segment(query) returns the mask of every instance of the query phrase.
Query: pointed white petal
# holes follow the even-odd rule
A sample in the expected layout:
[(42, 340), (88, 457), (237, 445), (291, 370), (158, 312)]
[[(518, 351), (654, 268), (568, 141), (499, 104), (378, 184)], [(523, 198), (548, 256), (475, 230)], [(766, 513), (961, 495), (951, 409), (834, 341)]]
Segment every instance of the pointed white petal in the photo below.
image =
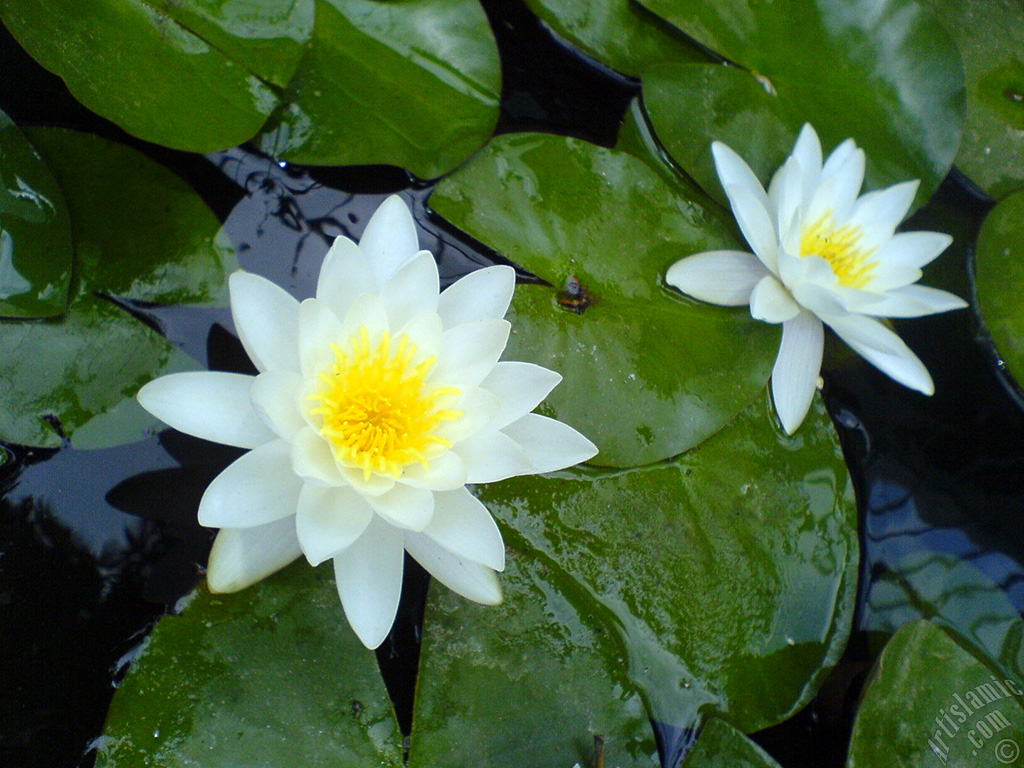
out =
[(254, 448), (274, 439), (276, 435), (264, 422), (253, 407), (249, 395), (250, 387), (255, 380), (252, 376), (219, 372), (187, 372), (163, 376), (144, 385), (137, 394), (138, 402), (150, 413), (181, 432), (223, 444), (246, 448)]
[(512, 361), (499, 361), (480, 385), (493, 393), (500, 399), (501, 406), (491, 425), (494, 429), (499, 429), (533, 410), (554, 388), (563, 378), (556, 372), (531, 363)]
[(381, 291), (381, 298), (387, 312), (390, 328), (400, 328), (415, 316), (427, 313), (432, 314), (436, 313), (438, 307), (439, 281), (437, 266), (430, 251), (420, 251), (413, 259), (401, 267), (383, 287)]
[(515, 476), (535, 473), (534, 465), (527, 454), (516, 441), (502, 432), (494, 431), (477, 434), (454, 447), (451, 452), (456, 453), (465, 466), (468, 483), (480, 483), (493, 482)]
[(295, 529), (301, 548), (311, 565), (315, 566), (343, 551), (362, 535), (374, 515), (373, 509), (365, 499), (349, 487), (336, 488), (307, 483), (300, 492), (295, 523)]
[(448, 451), (440, 456), (429, 461), (429, 468), (425, 469), (421, 464), (413, 464), (403, 468), (401, 482), (414, 487), (427, 489), (433, 491), (446, 491), (458, 488), (466, 484), (468, 476), (466, 466), (458, 455), (452, 451)]
[(335, 355), (331, 348), (332, 343), (344, 347), (348, 339), (342, 336), (342, 324), (326, 303), (315, 299), (307, 299), (300, 304), (299, 319), (299, 331), (297, 339), (303, 377), (310, 379), (335, 361)]
[(781, 344), (772, 373), (772, 393), (776, 411), (788, 435), (794, 433), (805, 417), (810, 407), (819, 374), (823, 352), (824, 337), (822, 322), (808, 312), (803, 312), (784, 324)]
[(372, 268), (359, 247), (352, 240), (340, 235), (335, 240), (324, 259), (320, 272), (315, 297), (326, 304), (338, 318), (344, 318), (353, 301), (362, 293), (378, 293), (378, 288)]
[(209, 527), (234, 528), (247, 528), (262, 525), (295, 514), (299, 495), (303, 482), (292, 470), (289, 458), (290, 445), (285, 440), (274, 440), (250, 451), (232, 463), (214, 479), (203, 494), (198, 515), (200, 524)]
[(886, 374), (903, 385), (927, 395), (934, 394), (934, 385), (930, 375), (924, 365), (896, 334), (876, 320), (858, 315), (850, 315), (829, 323), (834, 331), (855, 351)]
[(848, 220), (849, 224), (866, 228), (870, 226), (885, 228), (889, 232), (902, 221), (912, 204), (920, 181), (914, 180), (897, 184), (884, 189), (869, 192), (858, 199)]
[(366, 647), (373, 649), (379, 646), (387, 636), (394, 621), (401, 593), (404, 563), (403, 533), (390, 525), (378, 516), (374, 516), (364, 533), (351, 545), (333, 559), (338, 592), (345, 614), (356, 634)]
[(229, 277), (231, 309), (236, 331), (249, 357), (260, 371), (275, 370), (298, 370), (298, 354), (296, 344), (298, 325), (299, 304), (291, 295), (270, 281), (251, 273), (237, 271)]
[(291, 442), (290, 463), (294, 473), (300, 477), (314, 480), (332, 486), (347, 485), (347, 479), (340, 470), (329, 445), (323, 437), (311, 427), (305, 426), (296, 433)]
[(434, 513), (434, 493), (429, 490), (411, 486), (398, 482), (387, 492), (377, 496), (369, 496), (365, 498), (377, 513), (395, 527), (408, 530), (421, 531), (430, 523)]
[(366, 328), (369, 335), (371, 345), (377, 345), (384, 331), (391, 331), (386, 310), (380, 296), (376, 294), (361, 294), (353, 302), (347, 315), (343, 318), (337, 339), (333, 340), (344, 351), (351, 351), (351, 339), (359, 337), (362, 328)]
[(953, 293), (918, 285), (908, 285), (908, 286), (887, 292), (880, 301), (862, 307), (859, 311), (863, 314), (879, 317), (916, 317), (945, 312), (967, 307), (968, 303)]
[(686, 294), (702, 301), (725, 306), (740, 306), (749, 304), (750, 294), (757, 282), (770, 272), (754, 254), (737, 251), (725, 250), (699, 253), (682, 259), (671, 266), (666, 273), (666, 282)]
[(750, 308), (751, 316), (759, 320), (770, 323), (780, 323), (793, 319), (801, 310), (800, 306), (795, 302), (790, 294), (772, 274), (763, 278), (753, 290), (750, 300)]
[(745, 238), (757, 257), (768, 269), (774, 272), (777, 268), (777, 256), (779, 240), (774, 223), (765, 205), (746, 187), (730, 186), (727, 190), (736, 220)]
[(505, 552), (502, 537), (494, 520), (485, 506), (465, 488), (436, 494), (434, 517), (423, 533), (449, 552), (498, 571), (504, 570)]
[(802, 186), (803, 182), (802, 171), (796, 158), (790, 156), (772, 179), (769, 192), (770, 212), (774, 212), (777, 231), (781, 243), (785, 246), (787, 235), (792, 227), (794, 220), (802, 209), (804, 203)]
[(822, 161), (822, 150), (819, 138), (811, 125), (808, 123), (803, 125), (791, 155), (796, 161), (800, 170), (801, 192), (801, 198), (808, 202), (811, 198), (820, 181), (823, 166)]
[(463, 413), (460, 417), (452, 421), (443, 422), (436, 431), (437, 435), (455, 444), (460, 442), (475, 434), (490, 425), (503, 406), (497, 395), (483, 388), (473, 388), (463, 392), (457, 403), (453, 407)]
[(416, 255), (419, 250), (417, 229), (410, 210), (403, 200), (396, 195), (392, 195), (381, 204), (368, 222), (359, 243), (360, 249), (370, 263), (379, 286), (383, 286), (400, 267)]
[(448, 551), (424, 534), (408, 532), (405, 535), (405, 547), (411, 556), (419, 562), (433, 577), (453, 591), (468, 599), (487, 605), (495, 605), (500, 603), (502, 599), (500, 583), (494, 570), (462, 557)]
[(438, 312), (447, 328), (482, 319), (500, 319), (504, 317), (512, 297), (515, 285), (515, 270), (508, 266), (498, 265), (474, 271), (455, 282), (441, 293), (438, 308)]
[(943, 233), (923, 231), (897, 233), (878, 253), (875, 258), (882, 264), (888, 264), (893, 263), (908, 267), (919, 268), (928, 264), (948, 248), (953, 243), (953, 238)]
[(597, 447), (589, 440), (575, 429), (564, 423), (538, 414), (529, 413), (507, 426), (502, 431), (520, 446), (533, 464), (533, 473), (544, 473), (566, 468), (591, 459), (598, 453)]
[(444, 331), (441, 353), (436, 365), (428, 376), (428, 382), (466, 388), (478, 386), (494, 367), (505, 348), (511, 327), (507, 320), (500, 319), (488, 319), (460, 325)]
[(300, 393), (302, 389), (303, 380), (300, 374), (288, 371), (268, 371), (257, 376), (253, 382), (249, 392), (254, 409), (279, 437), (291, 440), (306, 424), (300, 409)]
[(831, 205), (836, 220), (841, 221), (847, 219), (851, 212), (857, 199), (863, 183), (866, 161), (865, 153), (861, 149), (857, 149), (851, 140), (847, 140), (833, 153), (834, 157), (842, 147), (849, 146), (853, 148), (836, 168), (833, 176), (832, 171), (827, 162), (822, 176), (829, 176), (834, 179), (833, 194)]
[(718, 177), (723, 188), (732, 200), (728, 187), (745, 188), (762, 207), (767, 208), (768, 202), (767, 195), (761, 183), (745, 161), (733, 150), (722, 142), (717, 141), (712, 143), (711, 149)]
[(362, 469), (357, 469), (338, 465), (338, 469), (345, 481), (361, 494), (365, 496), (376, 496), (389, 492), (396, 482), (392, 476), (373, 473), (367, 479)]
[(250, 528), (223, 528), (218, 532), (209, 556), (207, 572), (207, 581), (210, 591), (216, 593), (229, 593), (241, 590), (265, 578), (292, 562), (302, 554), (297, 540), (294, 518), (288, 517), (267, 524)]
[(443, 325), (440, 317), (435, 312), (413, 316), (394, 337), (399, 338), (404, 334), (408, 336), (411, 342), (416, 345), (416, 353), (413, 359), (413, 364), (417, 365), (428, 357), (436, 357), (441, 350), (443, 338)]

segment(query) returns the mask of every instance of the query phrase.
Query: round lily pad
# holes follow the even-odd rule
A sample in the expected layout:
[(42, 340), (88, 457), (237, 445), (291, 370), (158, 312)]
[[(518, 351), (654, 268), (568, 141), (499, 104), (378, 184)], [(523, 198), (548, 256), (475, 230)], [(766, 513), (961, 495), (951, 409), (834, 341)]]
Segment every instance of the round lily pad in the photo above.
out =
[(286, 160), (313, 165), (389, 164), (404, 167), (421, 178), (435, 178), (460, 164), (490, 136), (497, 121), (501, 82), (498, 52), (487, 18), (477, 0), (317, 0), (317, 23), (306, 55), (284, 94), (282, 105), (258, 141), (263, 151)]
[(585, 433), (600, 448), (595, 464), (624, 467), (649, 463), (683, 452), (713, 434), (762, 391), (778, 348), (778, 328), (751, 320), (748, 310), (699, 304), (664, 286), (663, 273), (677, 260), (699, 251), (738, 247), (726, 225), (642, 161), (630, 155), (573, 139), (540, 134), (520, 134), (495, 137), (471, 162), (439, 183), (429, 202), (448, 221), (549, 283), (518, 286), (509, 316), (514, 328), (505, 357), (535, 362), (560, 372), (564, 378), (541, 409)]
[[(252, 4), (224, 3), (220, 6), (198, 0), (179, 0), (150, 3), (139, 0), (0, 0), (0, 17), (19, 43), (43, 66), (64, 80), (72, 94), (87, 107), (139, 138), (186, 151), (211, 152), (235, 146), (253, 137), (279, 102), (268, 82), (283, 77), (302, 55), (304, 40), (311, 31), (312, 15), (305, 11), (305, 29), (297, 21), (304, 13), (291, 14), (291, 9), (311, 0), (269, 0), (256, 12)], [(268, 69), (255, 68), (260, 61), (268, 61)], [(277, 43), (267, 44), (273, 34)]]
[[(786, 130), (795, 136), (803, 122), (811, 122), (828, 148), (851, 136), (867, 154), (866, 187), (876, 188), (915, 178), (922, 180), (917, 202), (926, 201), (949, 170), (959, 146), (965, 109), (964, 76), (955, 44), (938, 21), (914, 0), (879, 0), (869, 12), (844, 0), (783, 0), (767, 4), (736, 0), (709, 3), (701, 0), (642, 0), (642, 4), (711, 50), (744, 68), (750, 94), (757, 85), (779, 103), (769, 108), (760, 96), (745, 104), (736, 73), (718, 65), (705, 65), (707, 71), (697, 74), (683, 67), (642, 72), (645, 102), (657, 132), (672, 155), (695, 177), (709, 158), (694, 166), (686, 157), (709, 155), (711, 140), (722, 140), (744, 157), (775, 156), (780, 162), (792, 147)], [(712, 112), (680, 108), (677, 97), (689, 104), (714, 104)], [(730, 99), (741, 108), (738, 118), (718, 106)], [(764, 132), (749, 129), (771, 124), (778, 116), (783, 124)], [(698, 178), (710, 193), (718, 184)], [(651, 89), (650, 79), (661, 81)]]
[(4, 113), (0, 111), (0, 317), (44, 317), (59, 314), (67, 307), (73, 253), (70, 220), (63, 194), (52, 173), (21, 132)]
[(976, 251), (976, 288), (978, 304), (983, 324), (991, 336), (1009, 374), (1015, 378), (1018, 386), (1024, 386), (1024, 304), (1021, 300), (1021, 294), (1024, 289), (1024, 189), (1007, 197), (990, 212), (979, 233)]
[(689, 727), (715, 712), (747, 733), (780, 722), (809, 701), (845, 645), (854, 608), (858, 554), (855, 504), (836, 436), (819, 400), (797, 438), (785, 438), (771, 423), (766, 392), (761, 397), (719, 433), (673, 461), (626, 471), (575, 470), (556, 477), (525, 477), (479, 487), (475, 491), (501, 523), (506, 542), (515, 549), (538, 552), (551, 572), (549, 578), (575, 582), (578, 599), (585, 599), (622, 645), (629, 678), (644, 692), (652, 718), (673, 726)]
[(1019, 766), (1024, 742), (1024, 690), (1017, 683), (1003, 679), (987, 662), (963, 649), (941, 629), (927, 621), (918, 621), (899, 630), (884, 648), (863, 696), (853, 727), (847, 768), (875, 768), (881, 765), (897, 765), (912, 768), (952, 764), (961, 768), (989, 768), (1000, 765)]

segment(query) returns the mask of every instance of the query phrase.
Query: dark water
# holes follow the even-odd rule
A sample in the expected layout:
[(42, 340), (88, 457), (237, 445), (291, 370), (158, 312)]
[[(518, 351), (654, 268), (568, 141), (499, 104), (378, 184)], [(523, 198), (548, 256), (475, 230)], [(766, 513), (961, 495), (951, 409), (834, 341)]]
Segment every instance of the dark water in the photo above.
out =
[[(150, 625), (195, 585), (213, 536), (194, 521), (199, 498), (207, 483), (240, 452), (168, 431), (145, 442), (102, 451), (44, 451), (0, 445), (0, 661), (0, 765), (11, 768), (91, 766), (87, 746), (98, 734), (123, 661)], [(864, 550), (858, 627), (872, 625), (866, 605), (873, 584), (915, 553), (941, 553), (975, 565), (991, 588), (1005, 593), (1019, 612), (1024, 604), (1024, 409), (1002, 377), (973, 316), (967, 311), (902, 324), (899, 331), (935, 375), (937, 394), (928, 399), (904, 389), (855, 357), (834, 354), (826, 369), (826, 399), (841, 436), (860, 501)], [(496, 256), (448, 231), (424, 206), (431, 189), (395, 168), (319, 169), (284, 167), (241, 148), (205, 158), (140, 143), (75, 103), (59, 80), (39, 68), (0, 29), (0, 107), (21, 124), (58, 125), (88, 130), (139, 148), (185, 177), (223, 220), (243, 267), (257, 270), (302, 296), (312, 294), (321, 258), (333, 236), (355, 234), (387, 193), (402, 192), (422, 225), (421, 242), (439, 256), (442, 273), (449, 281)], [(502, 53), (504, 88), (499, 131), (546, 130), (611, 145), (622, 113), (640, 86), (577, 57), (553, 39), (519, 2), (485, 1)], [(874, 633), (859, 631), (820, 695), (795, 718), (754, 736), (784, 766), (842, 766), (859, 691), (878, 647)], [(212, 369), (250, 372), (250, 365), (233, 334), (228, 310), (136, 307), (134, 311)], [(395, 631), (377, 653), (406, 729), (409, 724), (425, 578), (414, 566)], [(911, 226), (958, 231), (968, 243), (989, 205), (950, 178), (929, 211), (918, 215)], [(950, 255), (937, 283), (968, 296), (969, 250)], [(659, 743), (668, 764), (692, 741), (694, 734), (658, 728)]]

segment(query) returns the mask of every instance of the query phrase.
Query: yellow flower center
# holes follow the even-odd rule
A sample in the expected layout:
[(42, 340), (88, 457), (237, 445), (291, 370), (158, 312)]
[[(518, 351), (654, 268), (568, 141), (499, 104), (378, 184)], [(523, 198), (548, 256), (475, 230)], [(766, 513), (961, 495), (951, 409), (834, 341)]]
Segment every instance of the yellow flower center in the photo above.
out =
[(456, 387), (429, 387), (424, 381), (436, 362), (436, 357), (429, 357), (414, 365), (417, 347), (403, 333), (396, 346), (386, 331), (376, 348), (372, 350), (367, 327), (362, 327), (344, 349), (336, 344), (330, 345), (336, 359), (332, 366), (319, 374), (320, 388), (309, 397), (318, 404), (310, 413), (323, 419), (319, 432), (330, 444), (336, 460), (343, 465), (362, 469), (366, 481), (374, 472), (399, 478), (405, 466), (416, 462), (429, 470), (429, 459), (451, 447), (451, 442), (435, 433), (442, 422), (455, 420), (463, 415), (461, 411), (440, 408), (438, 402), (442, 397), (461, 394)]
[(864, 233), (859, 227), (848, 225), (835, 227), (830, 208), (815, 222), (804, 227), (801, 235), (800, 256), (818, 255), (830, 264), (841, 285), (857, 288), (862, 288), (868, 284), (876, 267), (876, 263), (868, 260), (876, 249), (865, 250), (858, 245)]

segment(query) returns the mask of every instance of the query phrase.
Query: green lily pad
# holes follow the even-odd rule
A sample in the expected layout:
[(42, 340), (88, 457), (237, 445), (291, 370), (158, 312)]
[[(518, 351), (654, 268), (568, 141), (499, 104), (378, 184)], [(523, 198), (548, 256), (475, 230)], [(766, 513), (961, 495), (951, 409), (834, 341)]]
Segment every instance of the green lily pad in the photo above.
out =
[(971, 563), (952, 556), (931, 552), (919, 553), (908, 556), (895, 565), (895, 569), (872, 581), (862, 625), (865, 629), (890, 633), (915, 620), (924, 618), (947, 630), (978, 655), (987, 655), (1005, 674), (1024, 686), (1024, 621), (1005, 593)]
[(1021, 293), (1024, 288), (1024, 189), (1008, 196), (991, 211), (983, 224), (978, 236), (975, 272), (977, 299), (983, 324), (991, 336), (1009, 372), (1016, 380), (1019, 386), (1024, 386), (1024, 304), (1021, 300)]
[(854, 606), (858, 555), (855, 504), (833, 426), (818, 399), (797, 438), (786, 438), (770, 423), (767, 395), (763, 389), (761, 397), (718, 434), (671, 462), (620, 472), (575, 470), (556, 477), (518, 478), (475, 489), (501, 524), (506, 542), (515, 549), (538, 551), (547, 561), (550, 579), (572, 582), (624, 646), (628, 675), (645, 695), (653, 719), (684, 728), (715, 712), (747, 733), (780, 722), (809, 701), (845, 645)]
[(957, 166), (994, 199), (999, 199), (1024, 186), (1024, 4), (1019, 0), (926, 0), (926, 4), (944, 25), (959, 46), (965, 69), (967, 86), (967, 108), (963, 139), (956, 161)]
[[(774, 158), (773, 170), (792, 148), (787, 131), (795, 136), (804, 121), (813, 124), (827, 149), (852, 136), (867, 153), (866, 188), (875, 188), (914, 178), (922, 180), (917, 203), (926, 201), (949, 170), (959, 146), (965, 109), (964, 76), (955, 44), (937, 20), (913, 0), (878, 0), (869, 12), (844, 0), (784, 0), (767, 4), (736, 0), (709, 3), (699, 0), (642, 0), (642, 4), (721, 56), (746, 68), (747, 86), (738, 85), (738, 73), (711, 64), (699, 75), (681, 66), (642, 72), (645, 103), (657, 133), (673, 156), (710, 192), (718, 188), (717, 182), (700, 176), (708, 166), (711, 140), (722, 140), (744, 157)], [(767, 89), (779, 104), (773, 109), (759, 96), (745, 104), (744, 93), (754, 93), (757, 86)], [(690, 105), (712, 105), (712, 112), (681, 110), (677, 98)], [(736, 117), (725, 108), (730, 100), (741, 109)], [(695, 166), (686, 160), (695, 153), (704, 159)], [(649, 89), (651, 77), (661, 81), (657, 89)], [(681, 114), (687, 121), (687, 131), (680, 131)], [(751, 132), (751, 128), (767, 128), (767, 132)], [(771, 128), (777, 115), (783, 123)]]
[(141, 439), (159, 423), (135, 402), (134, 395), (148, 380), (166, 373), (197, 368), (196, 362), (105, 296), (156, 303), (223, 304), (226, 300), (227, 275), (235, 266), (234, 255), (220, 238), (220, 223), (211, 210), (180, 178), (135, 150), (85, 134), (58, 129), (26, 129), (66, 193), (76, 251), (76, 291), (65, 315), (51, 320), (0, 320), (0, 375), (7, 384), (0, 393), (0, 438), (22, 444), (57, 448), (65, 435), (79, 448), (101, 448)]
[(655, 62), (706, 62), (714, 60), (683, 34), (632, 0), (527, 0), (527, 6), (556, 34), (604, 64), (627, 75), (638, 76), (645, 65)]
[[(152, 4), (136, 0), (0, 0), (0, 17), (19, 43), (44, 67), (63, 79), (76, 99), (136, 137), (182, 150), (205, 153), (233, 147), (254, 136), (279, 102), (274, 91), (257, 71), (246, 69), (247, 64), (267, 60), (266, 78), (279, 78), (286, 69), (278, 56), (282, 47), (297, 62), (303, 46), (289, 36), (299, 34), (289, 12), (296, 0), (274, 0), (261, 12), (253, 12), (253, 4), (225, 5), (217, 12), (211, 2), (164, 0), (165, 7), (175, 10), (187, 22), (220, 15), (222, 22), (216, 34), (211, 23), (198, 24), (195, 32)], [(268, 53), (267, 37), (276, 12), (284, 20), (279, 30), (283, 43), (270, 46), (276, 53)], [(239, 49), (249, 49), (249, 56), (238, 56)], [(257, 19), (253, 26), (246, 29), (247, 19)]]
[(560, 768), (595, 764), (595, 736), (602, 736), (607, 766), (656, 767), (655, 742), (642, 700), (625, 675), (621, 647), (584, 605), (575, 605), (572, 585), (560, 582), (557, 571), (529, 555), (511, 551), (502, 580), (505, 601), (499, 607), (476, 605), (437, 585), (432, 585), (426, 614), (410, 754), (410, 767), (485, 768), (521, 765), (536, 768)]
[(45, 317), (61, 313), (67, 306), (73, 252), (70, 221), (64, 197), (52, 173), (21, 132), (4, 113), (0, 111), (0, 317)]
[(777, 762), (756, 744), (727, 723), (717, 718), (710, 718), (701, 730), (700, 735), (684, 763), (687, 768), (780, 768)]
[(876, 768), (882, 764), (920, 768), (952, 764), (961, 768), (988, 768), (999, 765), (1019, 765), (1024, 736), (1024, 689), (1001, 678), (987, 662), (963, 649), (939, 628), (926, 620), (907, 625), (895, 634), (884, 649), (863, 697), (853, 728), (847, 768)]
[(543, 411), (578, 428), (601, 449), (594, 463), (606, 466), (633, 466), (653, 462), (685, 451), (714, 433), (762, 391), (778, 348), (778, 328), (751, 320), (748, 310), (699, 304), (663, 286), (663, 273), (677, 260), (699, 251), (738, 247), (727, 226), (642, 161), (627, 154), (568, 138), (539, 134), (499, 135), (466, 166), (439, 183), (429, 203), (443, 218), (551, 284), (518, 286), (509, 316), (513, 327), (506, 358), (535, 362), (560, 372), (564, 379), (542, 406)]
[(311, 569), (304, 561), (241, 593), (211, 596), (203, 587), (181, 615), (161, 619), (115, 695), (100, 744), (97, 765), (101, 768), (131, 768), (158, 765), (162, 768), (325, 765), (394, 768), (402, 766), (402, 739), (373, 654), (365, 649), (346, 623), (328, 568)]
[(490, 136), (496, 124), (501, 86), (499, 54), (486, 17), (477, 0), (317, 0), (317, 21), (309, 49), (283, 97), (283, 104), (259, 140), (262, 151), (289, 161), (315, 165), (389, 164), (404, 167), (421, 178), (435, 178), (460, 164)]

